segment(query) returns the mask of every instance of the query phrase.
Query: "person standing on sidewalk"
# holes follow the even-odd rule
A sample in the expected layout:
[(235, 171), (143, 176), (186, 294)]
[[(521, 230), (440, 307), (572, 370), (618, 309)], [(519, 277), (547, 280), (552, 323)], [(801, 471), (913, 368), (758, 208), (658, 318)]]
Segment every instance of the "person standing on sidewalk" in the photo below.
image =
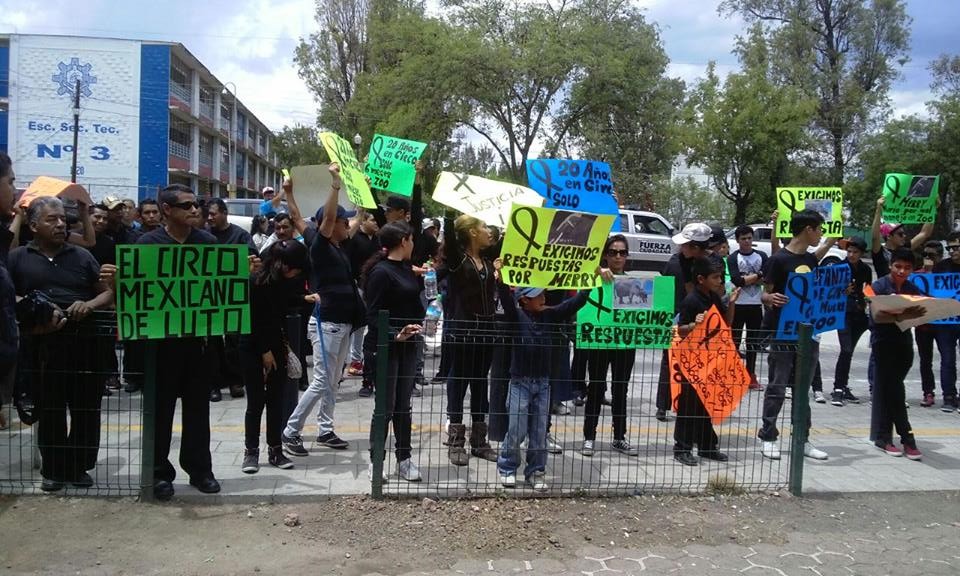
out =
[[(960, 411), (960, 402), (957, 395), (957, 352), (960, 341), (960, 324), (944, 324), (934, 326), (934, 333), (941, 360), (941, 388), (943, 392), (942, 412), (948, 412)], [(932, 273), (960, 273), (960, 232), (951, 232), (947, 238), (947, 244), (948, 258), (934, 265)]]
[(353, 275), (348, 256), (339, 245), (350, 236), (350, 220), (356, 213), (347, 211), (337, 203), (341, 182), (339, 165), (333, 163), (328, 167), (332, 177), (331, 193), (325, 204), (317, 213), (318, 233), (312, 242), (311, 253), (312, 288), (316, 289), (320, 299), (308, 324), (308, 336), (313, 346), (313, 375), (308, 389), (304, 392), (288, 421), (281, 439), (285, 450), (293, 456), (305, 456), (309, 454), (303, 443), (301, 435), (307, 417), (319, 402), (318, 417), (319, 432), (317, 444), (343, 451), (349, 444), (337, 436), (334, 430), (334, 413), (337, 389), (350, 346), (350, 337), (353, 331), (361, 328), (364, 324), (365, 307)]
[[(358, 213), (357, 217), (360, 221), (358, 230), (346, 243), (345, 248), (349, 254), (355, 281), (359, 282), (360, 274), (364, 265), (379, 250), (379, 243), (377, 237), (379, 226), (373, 215), (366, 212)], [(365, 334), (364, 328), (355, 331), (351, 339), (350, 364), (346, 372), (352, 376), (363, 376), (363, 341)], [(372, 391), (372, 387), (363, 382), (360, 392), (360, 396), (369, 396)]]
[[(872, 314), (872, 341), (877, 364), (871, 414), (871, 428), (875, 433), (874, 441), (877, 448), (889, 455), (898, 457), (903, 455), (912, 460), (921, 460), (922, 454), (918, 449), (908, 418), (905, 403), (904, 381), (913, 363), (913, 343), (909, 329), (903, 331), (894, 323), (920, 317), (924, 312), (923, 306), (910, 306), (898, 311), (877, 311)], [(876, 296), (894, 294), (919, 295), (921, 291), (907, 278), (913, 273), (915, 257), (911, 250), (899, 247), (890, 254), (890, 273), (874, 282), (872, 286)], [(901, 439), (902, 451), (893, 444), (892, 433), (894, 426)]]
[(868, 330), (868, 321), (864, 291), (864, 287), (872, 282), (872, 270), (861, 260), (867, 249), (866, 243), (862, 238), (856, 237), (849, 240), (847, 247), (847, 259), (839, 265), (848, 265), (851, 271), (851, 281), (847, 288), (847, 302), (845, 316), (845, 328), (838, 331), (840, 350), (835, 367), (834, 385), (830, 402), (835, 406), (842, 406), (847, 402), (858, 404), (859, 400), (849, 389), (849, 375), (853, 353), (860, 338)]
[[(923, 398), (920, 403), (920, 407), (932, 407), (935, 403), (935, 395), (936, 383), (933, 368), (933, 351), (937, 325), (924, 324), (914, 328), (914, 335), (917, 348)], [(939, 241), (931, 240), (926, 242), (923, 252), (923, 267), (915, 272), (919, 274), (932, 273), (933, 267), (943, 259), (943, 246)]]
[[(781, 309), (790, 299), (786, 294), (790, 273), (811, 273), (837, 239), (830, 239), (817, 249), (815, 253), (808, 252), (808, 248), (820, 245), (824, 220), (818, 212), (804, 209), (793, 213), (790, 223), (791, 241), (769, 258), (765, 272), (762, 302), (769, 308), (764, 318), (764, 329), (770, 331), (776, 331), (779, 324)], [(764, 457), (779, 461), (781, 454), (777, 442), (779, 432), (776, 426), (787, 392), (793, 385), (792, 377), (797, 359), (796, 343), (773, 340), (770, 344), (769, 360), (770, 381), (764, 393), (762, 423), (758, 436), (762, 443), (761, 452)], [(826, 460), (829, 456), (808, 441), (804, 444), (804, 456), (819, 460)], [(813, 364), (810, 371), (811, 381), (815, 371), (815, 364), (819, 362), (819, 342), (814, 339), (811, 343)], [(805, 423), (795, 423), (795, 425), (805, 425), (809, 431), (810, 424), (809, 420)], [(810, 387), (813, 382), (803, 382), (803, 386)]]
[(761, 338), (759, 334), (763, 318), (763, 306), (761, 302), (763, 271), (767, 261), (767, 255), (753, 248), (754, 229), (749, 226), (743, 225), (735, 229), (735, 238), (738, 244), (738, 249), (728, 256), (727, 261), (731, 284), (741, 289), (731, 326), (734, 343), (739, 348), (741, 340), (741, 334), (745, 335), (746, 366), (751, 378), (750, 389), (761, 390), (756, 374), (756, 362), (758, 345)]

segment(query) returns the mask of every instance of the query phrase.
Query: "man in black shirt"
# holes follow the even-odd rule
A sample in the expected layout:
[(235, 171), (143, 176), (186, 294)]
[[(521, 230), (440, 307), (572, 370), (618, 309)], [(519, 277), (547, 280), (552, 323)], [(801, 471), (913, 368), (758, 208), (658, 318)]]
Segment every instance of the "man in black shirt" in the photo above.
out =
[(140, 233), (145, 234), (154, 230), (160, 227), (162, 223), (161, 218), (161, 213), (156, 199), (152, 198), (146, 198), (140, 202), (138, 209), (141, 226)]
[[(222, 337), (211, 337), (209, 341), (214, 368), (211, 380), (210, 402), (218, 402), (222, 399), (221, 388), (228, 386), (232, 397), (239, 398), (244, 397), (244, 383), (240, 368), (241, 364), (239, 352), (239, 335), (226, 335)], [(207, 200), (207, 219), (208, 229), (221, 245), (246, 245), (250, 255), (257, 255), (257, 250), (249, 232), (228, 221), (228, 209), (226, 203), (220, 198), (213, 197)]]
[[(158, 340), (156, 347), (156, 419), (154, 473), (154, 495), (159, 500), (169, 500), (174, 494), (173, 481), (177, 474), (169, 458), (176, 401), (180, 396), (182, 404), (182, 431), (179, 464), (189, 476), (189, 483), (205, 494), (220, 492), (220, 486), (213, 474), (210, 450), (209, 401), (209, 372), (205, 370), (208, 348), (207, 338), (186, 337)], [(216, 237), (198, 227), (202, 222), (199, 204), (193, 191), (184, 185), (174, 184), (162, 189), (158, 197), (166, 225), (142, 236), (137, 243), (174, 245), (193, 244), (217, 244)]]
[[(943, 395), (942, 412), (948, 412), (960, 411), (960, 403), (957, 396), (957, 351), (960, 340), (960, 325), (954, 324), (933, 325), (935, 339), (941, 358), (940, 372)], [(948, 257), (933, 266), (933, 273), (960, 273), (960, 232), (953, 232), (947, 236), (947, 245)]]
[[(28, 245), (14, 250), (9, 254), (9, 270), (19, 296), (26, 296), (35, 291), (42, 293), (58, 307), (57, 313), (65, 314), (68, 320), (57, 332), (31, 337), (31, 365), (39, 376), (37, 401), (40, 412), (38, 444), (42, 455), (42, 490), (59, 491), (67, 481), (78, 487), (92, 487), (93, 480), (88, 473), (96, 464), (100, 438), (100, 400), (102, 388), (99, 372), (102, 355), (91, 352), (91, 347), (81, 343), (95, 335), (93, 322), (86, 319), (94, 310), (108, 306), (112, 302), (113, 292), (99, 280), (100, 266), (89, 252), (66, 242), (66, 217), (62, 202), (53, 196), (34, 199), (28, 208), (27, 220), (34, 238)], [(67, 427), (67, 408), (70, 413), (68, 434)]]
[(106, 231), (118, 245), (125, 244), (132, 244), (136, 242), (140, 235), (138, 232), (124, 222), (129, 206), (120, 198), (113, 195), (109, 195), (104, 198), (102, 204), (108, 209), (108, 222)]
[[(19, 344), (19, 332), (15, 313), (16, 291), (7, 268), (7, 258), (14, 236), (9, 226), (13, 217), (16, 190), (14, 186), (15, 176), (10, 157), (0, 151), (0, 387), (4, 388), (13, 375), (13, 369), (16, 363)], [(0, 431), (8, 427), (5, 412), (2, 408), (2, 393), (0, 393)]]
[(848, 402), (858, 404), (859, 400), (851, 391), (848, 384), (850, 367), (853, 353), (860, 338), (868, 330), (868, 321), (865, 296), (863, 291), (864, 287), (871, 284), (873, 280), (871, 268), (863, 262), (862, 258), (866, 251), (866, 242), (862, 238), (856, 237), (849, 240), (847, 247), (848, 258), (843, 262), (851, 269), (851, 281), (847, 289), (847, 303), (845, 317), (845, 328), (837, 332), (841, 349), (835, 368), (834, 388), (831, 397), (831, 403), (836, 406), (842, 406)]
[[(768, 259), (764, 277), (764, 292), (760, 299), (769, 310), (763, 321), (764, 330), (776, 331), (779, 324), (781, 309), (790, 299), (786, 294), (788, 279), (791, 273), (808, 273), (818, 266), (819, 260), (835, 241), (828, 241), (814, 253), (807, 252), (809, 247), (819, 245), (822, 235), (823, 216), (814, 211), (805, 209), (793, 213), (790, 224), (792, 237), (789, 243)], [(785, 397), (786, 390), (793, 386), (792, 378), (797, 356), (795, 343), (774, 340), (770, 345), (769, 359), (770, 381), (764, 395), (762, 426), (758, 435), (762, 442), (762, 456), (772, 459), (780, 459), (780, 451), (776, 441), (779, 434), (776, 425)], [(804, 456), (824, 461), (829, 455), (815, 447), (808, 441), (804, 447)], [(819, 361), (819, 341), (812, 342), (814, 364)], [(800, 385), (811, 387), (814, 372), (811, 368), (809, 381)], [(805, 425), (809, 431), (810, 421), (793, 425)]]

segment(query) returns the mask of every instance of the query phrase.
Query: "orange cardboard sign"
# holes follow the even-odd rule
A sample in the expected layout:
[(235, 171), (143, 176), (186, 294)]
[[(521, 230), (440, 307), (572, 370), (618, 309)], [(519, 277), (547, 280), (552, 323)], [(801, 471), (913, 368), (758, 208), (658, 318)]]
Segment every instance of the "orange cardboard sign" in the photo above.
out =
[(88, 193), (81, 185), (50, 177), (40, 176), (34, 180), (22, 195), (18, 203), (22, 207), (26, 208), (35, 199), (41, 197), (58, 197), (62, 199), (70, 199), (88, 206), (92, 205), (92, 201)]
[(681, 380), (687, 381), (696, 391), (714, 424), (719, 424), (737, 409), (743, 396), (749, 390), (750, 376), (733, 342), (731, 330), (715, 306), (706, 313), (703, 321), (696, 325), (695, 329), (680, 341), (675, 340), (670, 352), (671, 376), (671, 392), (674, 406), (676, 410)]

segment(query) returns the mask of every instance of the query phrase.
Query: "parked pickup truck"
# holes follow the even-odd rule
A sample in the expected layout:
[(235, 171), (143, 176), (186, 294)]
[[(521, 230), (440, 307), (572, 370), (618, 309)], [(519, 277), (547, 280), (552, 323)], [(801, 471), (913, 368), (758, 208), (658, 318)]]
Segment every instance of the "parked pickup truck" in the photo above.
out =
[(674, 227), (664, 218), (656, 213), (623, 208), (620, 211), (620, 224), (621, 232), (628, 240), (629, 255), (627, 262), (627, 270), (648, 271), (660, 272), (674, 252), (678, 249), (671, 239), (675, 232)]

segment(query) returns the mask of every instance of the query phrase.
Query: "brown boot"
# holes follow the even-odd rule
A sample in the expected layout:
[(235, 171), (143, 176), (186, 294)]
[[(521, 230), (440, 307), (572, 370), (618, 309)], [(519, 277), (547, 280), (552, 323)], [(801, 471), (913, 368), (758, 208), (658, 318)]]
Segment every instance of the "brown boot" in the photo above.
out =
[(471, 454), (476, 457), (484, 459), (493, 462), (497, 462), (497, 452), (491, 446), (487, 440), (487, 426), (485, 422), (473, 422), (470, 436)]
[(469, 457), (464, 448), (465, 444), (466, 426), (463, 424), (456, 424), (450, 423), (448, 430), (448, 455), (451, 463), (457, 466), (466, 466), (468, 462)]

